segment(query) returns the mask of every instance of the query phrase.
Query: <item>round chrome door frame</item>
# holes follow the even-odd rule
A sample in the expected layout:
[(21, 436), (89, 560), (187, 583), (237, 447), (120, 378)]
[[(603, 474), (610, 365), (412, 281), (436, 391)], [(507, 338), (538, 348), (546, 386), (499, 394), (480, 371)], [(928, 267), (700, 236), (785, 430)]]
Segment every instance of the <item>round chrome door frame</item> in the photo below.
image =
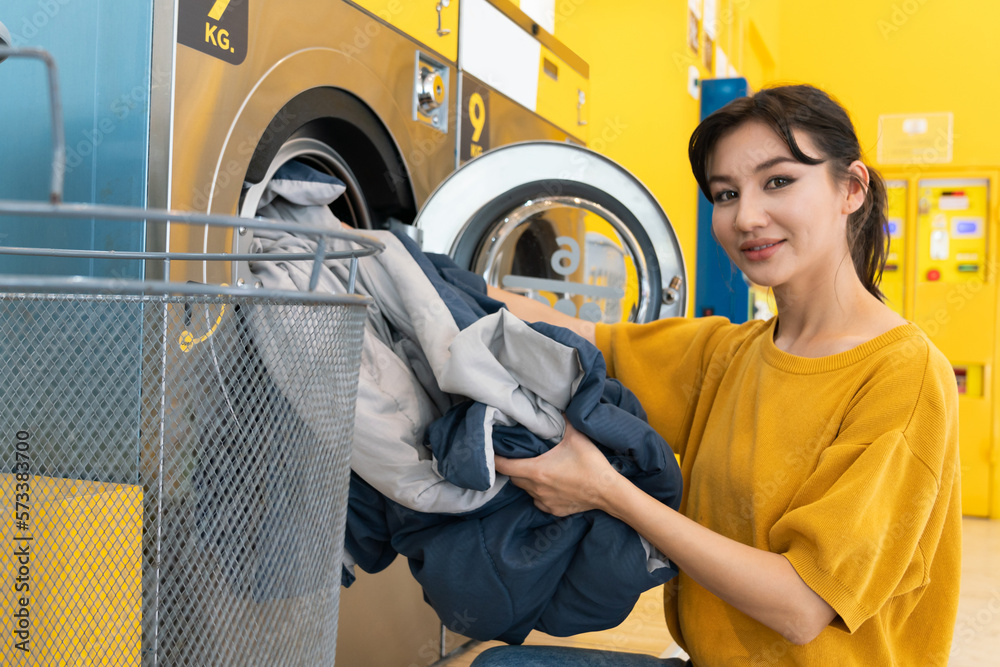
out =
[(621, 221), (631, 220), (631, 224), (624, 224), (637, 248), (644, 246), (640, 239), (644, 235), (652, 252), (646, 251), (645, 279), (648, 287), (647, 299), (638, 306), (644, 321), (686, 314), (688, 286), (682, 249), (667, 216), (650, 191), (626, 169), (594, 151), (569, 143), (538, 141), (506, 145), (475, 158), (453, 174), (436, 189), (417, 216), (415, 224), (422, 232), (422, 250), (452, 255), (463, 268), (474, 269), (469, 244), (480, 246), (487, 241), (487, 230), (496, 230), (502, 219), (527, 201), (551, 200), (556, 197), (578, 198), (608, 209)]

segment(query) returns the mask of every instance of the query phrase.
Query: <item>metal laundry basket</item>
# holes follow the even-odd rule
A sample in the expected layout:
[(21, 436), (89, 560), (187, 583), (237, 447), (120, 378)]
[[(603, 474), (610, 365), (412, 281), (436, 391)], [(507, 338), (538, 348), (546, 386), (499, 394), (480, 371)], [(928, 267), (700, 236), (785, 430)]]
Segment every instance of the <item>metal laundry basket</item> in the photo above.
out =
[[(119, 207), (61, 204), (60, 111), (51, 58), (35, 50), (0, 49), (0, 55), (40, 57), (50, 63), (56, 144), (51, 204), (0, 201), (0, 215), (163, 222), (293, 232), (314, 239), (315, 254), (268, 255), (268, 260), (313, 262), (313, 288), (323, 261), (351, 259), (349, 292), (341, 295), (198, 284), (56, 277), (0, 276), (0, 494), (3, 498), (5, 571), (0, 585), (4, 631), (0, 646), (0, 663), (14, 665), (332, 665), (334, 660), (354, 410), (367, 299), (352, 294), (357, 258), (381, 251), (381, 243), (361, 234), (269, 221)], [(141, 253), (1, 248), (0, 254), (132, 259), (167, 263), (178, 259), (263, 261), (260, 255)], [(350, 249), (326, 252), (330, 238)]]

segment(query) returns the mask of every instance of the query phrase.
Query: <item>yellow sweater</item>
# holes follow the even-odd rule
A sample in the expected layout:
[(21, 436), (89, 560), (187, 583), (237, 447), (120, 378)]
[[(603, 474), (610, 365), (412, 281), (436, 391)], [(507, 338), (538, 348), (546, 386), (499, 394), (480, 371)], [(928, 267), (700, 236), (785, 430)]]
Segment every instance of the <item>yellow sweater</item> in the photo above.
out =
[(709, 593), (683, 573), (666, 586), (665, 611), (670, 631), (698, 667), (743, 665), (946, 666), (958, 607), (961, 543), (957, 394), (952, 366), (915, 325), (901, 326), (847, 352), (822, 358), (802, 358), (781, 351), (772, 343), (775, 320), (735, 325), (720, 317), (664, 320), (645, 325), (598, 326), (597, 341), (606, 358), (609, 371), (637, 394), (652, 424), (679, 453), (685, 485), (681, 511), (700, 524), (740, 542), (786, 556), (803, 580), (838, 612), (838, 618), (807, 646), (797, 646)]

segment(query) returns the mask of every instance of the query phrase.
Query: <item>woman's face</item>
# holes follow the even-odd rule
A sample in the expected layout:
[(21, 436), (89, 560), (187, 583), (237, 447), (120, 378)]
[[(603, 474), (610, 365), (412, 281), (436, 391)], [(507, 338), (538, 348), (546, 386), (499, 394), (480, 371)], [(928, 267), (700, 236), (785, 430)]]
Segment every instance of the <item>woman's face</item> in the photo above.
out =
[[(846, 236), (847, 216), (858, 206), (847, 184), (835, 182), (826, 163), (807, 165), (796, 160), (783, 140), (764, 123), (750, 121), (732, 130), (719, 140), (708, 161), (708, 181), (714, 206), (712, 223), (715, 237), (733, 261), (753, 283), (769, 287), (793, 286), (809, 290), (834, 277), (837, 270), (846, 261), (846, 269), (853, 272)], [(810, 157), (822, 158), (808, 134), (796, 131), (795, 136), (799, 148)]]

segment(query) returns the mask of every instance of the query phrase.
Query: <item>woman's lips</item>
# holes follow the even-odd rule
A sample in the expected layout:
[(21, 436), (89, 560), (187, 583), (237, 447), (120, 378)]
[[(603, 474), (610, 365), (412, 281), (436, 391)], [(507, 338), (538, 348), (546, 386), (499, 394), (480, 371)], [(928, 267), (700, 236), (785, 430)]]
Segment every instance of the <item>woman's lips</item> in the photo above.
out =
[(745, 257), (751, 261), (760, 261), (768, 259), (776, 253), (784, 242), (784, 240), (776, 239), (759, 239), (746, 242), (740, 248)]

